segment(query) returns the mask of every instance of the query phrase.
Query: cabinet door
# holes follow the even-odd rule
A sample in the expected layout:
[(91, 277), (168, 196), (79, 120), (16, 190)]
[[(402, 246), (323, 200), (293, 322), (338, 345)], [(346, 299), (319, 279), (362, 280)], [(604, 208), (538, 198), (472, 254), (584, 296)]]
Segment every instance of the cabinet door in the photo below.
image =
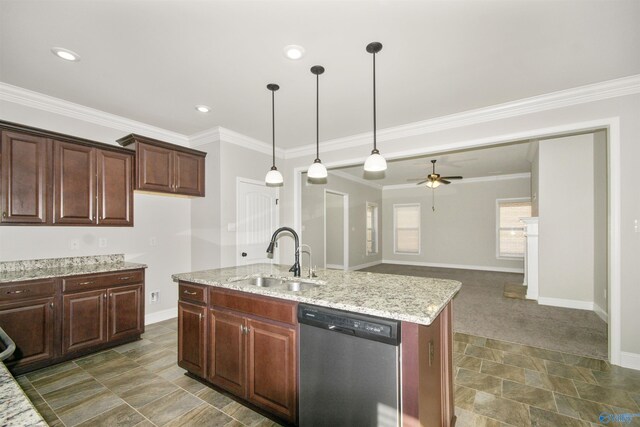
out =
[(48, 193), (49, 177), (47, 162), (48, 143), (46, 139), (30, 135), (4, 131), (2, 135), (1, 152), (1, 164), (0, 168), (2, 172), (1, 181), (1, 213), (0, 223), (18, 223), (41, 224), (48, 223)]
[(106, 312), (105, 305), (107, 297), (107, 290), (98, 290), (65, 295), (63, 297), (63, 353), (65, 354), (105, 343), (107, 341), (106, 320)]
[(16, 344), (16, 349), (12, 357), (4, 362), (11, 367), (16, 367), (53, 358), (54, 354), (54, 298), (44, 298), (36, 300), (27, 300), (16, 303), (4, 304), (0, 306), (0, 326)]
[(109, 341), (142, 334), (143, 317), (141, 301), (142, 295), (142, 285), (132, 285), (108, 289), (107, 291), (108, 299), (108, 333), (107, 338)]
[(175, 159), (175, 190), (177, 193), (189, 195), (204, 196), (204, 157), (177, 151), (174, 153)]
[(201, 377), (205, 377), (205, 363), (206, 335), (205, 331), (206, 319), (206, 307), (179, 301), (178, 308), (178, 365), (190, 372)]
[(136, 148), (137, 164), (136, 172), (137, 176), (136, 188), (143, 190), (167, 192), (174, 192), (174, 187), (173, 178), (174, 160), (173, 151), (169, 149), (142, 143), (138, 143)]
[(248, 319), (247, 324), (249, 329), (248, 340), (248, 399), (257, 404), (291, 421), (295, 421), (296, 411), (297, 382), (296, 373), (296, 339), (295, 329), (278, 326), (256, 320)]
[(132, 156), (128, 154), (119, 153), (101, 150), (96, 150), (97, 164), (98, 212), (97, 223), (103, 225), (133, 226), (133, 197), (132, 174)]
[(59, 224), (95, 224), (95, 204), (96, 200), (95, 195), (96, 188), (95, 155), (96, 149), (91, 147), (58, 141), (54, 141), (54, 223)]
[(208, 364), (209, 368), (208, 377), (209, 381), (241, 397), (245, 396), (246, 387), (245, 344), (245, 336), (243, 331), (245, 324), (244, 318), (227, 312), (211, 309), (209, 313), (209, 359)]

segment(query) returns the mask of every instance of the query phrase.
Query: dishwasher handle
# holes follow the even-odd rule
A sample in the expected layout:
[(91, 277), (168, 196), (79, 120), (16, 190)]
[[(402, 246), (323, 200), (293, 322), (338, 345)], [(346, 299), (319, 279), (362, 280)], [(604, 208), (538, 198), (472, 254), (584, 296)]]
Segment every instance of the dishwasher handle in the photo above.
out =
[(5, 348), (5, 350), (0, 353), (0, 361), (3, 361), (7, 359), (12, 356), (16, 348), (14, 341), (8, 336), (4, 330), (0, 326), (0, 341)]
[(342, 333), (351, 335), (355, 335), (355, 331), (351, 329), (342, 328), (334, 325), (329, 325), (328, 328), (329, 330)]

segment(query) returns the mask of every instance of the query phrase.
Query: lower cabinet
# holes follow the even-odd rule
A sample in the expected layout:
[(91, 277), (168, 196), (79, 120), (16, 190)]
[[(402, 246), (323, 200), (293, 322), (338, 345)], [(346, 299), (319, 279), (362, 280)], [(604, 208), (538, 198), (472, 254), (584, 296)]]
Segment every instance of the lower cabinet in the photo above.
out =
[[(232, 291), (211, 289), (208, 300), (200, 295), (206, 294), (206, 287), (200, 290), (193, 284), (181, 283), (178, 324), (179, 328), (179, 365), (190, 372), (231, 393), (291, 423), (296, 423), (298, 394), (297, 383), (297, 334), (296, 303), (282, 300)], [(192, 293), (194, 299), (199, 299), (199, 303), (184, 301), (183, 291)], [(199, 321), (201, 313), (207, 318), (204, 331)]]

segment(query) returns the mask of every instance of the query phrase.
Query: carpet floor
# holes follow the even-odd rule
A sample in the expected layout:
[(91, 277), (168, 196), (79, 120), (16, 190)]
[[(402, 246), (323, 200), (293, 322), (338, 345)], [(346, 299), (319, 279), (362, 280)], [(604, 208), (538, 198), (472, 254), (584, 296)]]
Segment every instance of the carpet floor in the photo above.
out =
[(598, 317), (593, 311), (544, 306), (532, 301), (512, 299), (503, 297), (504, 285), (508, 283), (522, 283), (523, 274), (414, 266), (390, 264), (381, 264), (362, 270), (370, 272), (450, 279), (462, 282), (462, 288), (454, 299), (453, 322), (455, 331), (483, 337), (496, 339), (600, 359), (608, 359), (607, 324)]

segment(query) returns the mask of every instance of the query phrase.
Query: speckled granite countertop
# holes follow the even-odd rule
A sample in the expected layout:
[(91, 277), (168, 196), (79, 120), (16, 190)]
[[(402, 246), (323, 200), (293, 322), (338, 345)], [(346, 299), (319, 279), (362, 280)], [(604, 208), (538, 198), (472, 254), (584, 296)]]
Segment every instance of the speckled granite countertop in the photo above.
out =
[(174, 281), (185, 281), (268, 296), (392, 319), (428, 325), (437, 317), (440, 312), (462, 287), (460, 282), (450, 280), (393, 275), (364, 272), (346, 272), (335, 270), (317, 270), (318, 277), (313, 279), (300, 278), (301, 280), (322, 283), (321, 286), (299, 292), (293, 292), (286, 289), (258, 287), (239, 281), (259, 275), (288, 278), (292, 278), (292, 273), (287, 272), (290, 266), (266, 264), (254, 264), (247, 266), (208, 270), (171, 275)]
[(2, 362), (0, 362), (0, 426), (46, 426), (48, 425), (34, 407), (10, 373)]
[(112, 272), (142, 268), (147, 268), (145, 264), (125, 262), (123, 253), (122, 254), (109, 255), (74, 257), (0, 262), (0, 284), (21, 281), (79, 275), (97, 273)]

